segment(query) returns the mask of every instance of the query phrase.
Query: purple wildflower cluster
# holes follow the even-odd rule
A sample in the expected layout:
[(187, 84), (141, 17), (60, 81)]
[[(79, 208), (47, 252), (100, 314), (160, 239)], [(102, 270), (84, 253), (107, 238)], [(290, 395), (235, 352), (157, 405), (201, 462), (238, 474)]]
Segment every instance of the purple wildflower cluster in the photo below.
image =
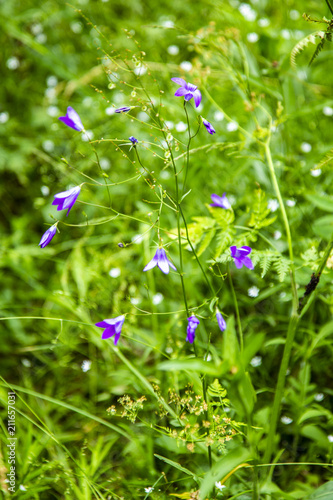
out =
[[(114, 336), (114, 345), (117, 345), (125, 319), (125, 314), (115, 318), (105, 319), (94, 325), (104, 329), (101, 338), (106, 340)], [(54, 200), (51, 204), (57, 207), (57, 211), (63, 210), (67, 210), (67, 217), (82, 190), (80, 185), (54, 195)], [(196, 108), (200, 105), (202, 98), (200, 90), (194, 85), (181, 78), (172, 78), (171, 80), (180, 86), (176, 91), (175, 96), (184, 96), (185, 103), (193, 98)], [(171, 268), (175, 271), (177, 271), (176, 267), (169, 259), (164, 248), (159, 247), (151, 261), (144, 267), (143, 271), (145, 272), (152, 269), (157, 266), (164, 274), (168, 274)], [(230, 250), (236, 266), (239, 270), (243, 265), (252, 270), (254, 267), (249, 255), (253, 249), (247, 246), (239, 248), (231, 245)], [(58, 118), (67, 126), (77, 131), (85, 133), (85, 129), (77, 112), (69, 105), (65, 116)], [(187, 334), (186, 341), (192, 344), (195, 339), (195, 333), (200, 321), (193, 313), (188, 319)], [(211, 195), (212, 202), (210, 206), (215, 208), (224, 209), (231, 209), (231, 205), (224, 192), (222, 196), (215, 194)], [(40, 248), (45, 248), (51, 241), (56, 234), (58, 221), (43, 234), (39, 244)], [(216, 307), (216, 319), (219, 327), (222, 332), (226, 329), (226, 323), (220, 311)], [(210, 134), (216, 133), (212, 124), (201, 116), (201, 121)], [(136, 106), (125, 106), (115, 110), (115, 113), (127, 113)], [(129, 136), (131, 147), (135, 147), (140, 142), (133, 136)]]

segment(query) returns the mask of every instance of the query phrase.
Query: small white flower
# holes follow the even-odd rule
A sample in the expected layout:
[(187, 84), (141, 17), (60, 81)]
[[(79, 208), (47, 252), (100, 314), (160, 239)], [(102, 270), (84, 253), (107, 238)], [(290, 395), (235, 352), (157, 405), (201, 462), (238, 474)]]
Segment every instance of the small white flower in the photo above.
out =
[(112, 106), (110, 106), (105, 109), (105, 113), (109, 116), (113, 115), (115, 112), (115, 108)]
[(31, 32), (35, 35), (37, 35), (43, 32), (43, 27), (40, 23), (36, 23), (31, 26)]
[(322, 393), (316, 393), (314, 397), (315, 401), (319, 402), (323, 400), (324, 398), (324, 394)]
[(308, 142), (303, 142), (300, 147), (301, 151), (305, 153), (309, 153), (312, 149), (312, 148), (311, 144), (307, 143)]
[(258, 25), (261, 27), (268, 27), (270, 24), (270, 20), (267, 18), (262, 18), (258, 20)]
[(90, 370), (92, 362), (89, 360), (84, 360), (81, 365), (81, 368), (83, 372), (86, 372)]
[(237, 122), (229, 122), (226, 127), (229, 132), (232, 132), (237, 130), (239, 126)]
[(289, 15), (290, 19), (294, 20), (298, 20), (300, 17), (300, 12), (294, 9), (290, 11)]
[(181, 121), (176, 124), (176, 128), (177, 132), (183, 132), (187, 130), (187, 124), (182, 121)]
[(41, 186), (41, 188), (40, 188), (43, 195), (44, 196), (48, 196), (50, 192), (50, 191), (49, 187), (44, 185), (45, 186)]
[(170, 121), (166, 120), (168, 121), (165, 121), (165, 125), (169, 128), (168, 129), (172, 130), (173, 129), (175, 125), (174, 126), (174, 122)]
[(179, 52), (179, 47), (176, 45), (170, 45), (167, 49), (168, 53), (171, 55), (177, 55)]
[(241, 3), (239, 7), (238, 8), (239, 11), (242, 15), (247, 21), (255, 21), (257, 14), (256, 12), (249, 4), (245, 3)]
[(154, 488), (152, 487), (146, 487), (148, 488), (144, 488), (144, 490), (146, 493), (150, 493), (154, 491)]
[(270, 199), (269, 201), (268, 199), (268, 203), (267, 205), (271, 212), (275, 212), (279, 207), (279, 203), (278, 200), (274, 199)]
[(136, 67), (134, 70), (135, 75), (139, 76), (144, 75), (147, 71), (147, 67), (142, 64), (139, 65), (141, 66)]
[(249, 43), (256, 43), (259, 39), (259, 35), (257, 33), (253, 32), (247, 35), (247, 39)]
[(143, 235), (139, 234), (134, 235), (131, 239), (132, 243), (139, 244), (143, 241)]
[(283, 299), (286, 297), (286, 292), (281, 292), (279, 295), (280, 298)]
[(22, 362), (23, 366), (28, 367), (26, 368), (30, 368), (32, 365), (30, 360), (26, 358), (23, 358), (21, 362)]
[(259, 295), (259, 291), (260, 291), (258, 287), (254, 286), (253, 286), (248, 289), (248, 295), (251, 297), (257, 297)]
[(281, 418), (281, 422), (286, 425), (288, 425), (292, 423), (293, 421), (292, 419), (287, 416), (282, 416)]
[(110, 169), (111, 163), (108, 158), (101, 158), (100, 161), (100, 165), (103, 171), (104, 170), (108, 170)]
[(60, 112), (58, 107), (56, 106), (49, 106), (47, 109), (47, 114), (52, 117), (54, 117), (58, 116)]
[(109, 276), (113, 278), (115, 278), (119, 277), (121, 273), (121, 269), (119, 268), (112, 268), (109, 272)]
[(138, 113), (137, 118), (140, 121), (144, 122), (148, 122), (150, 118), (148, 114), (142, 111)]
[(56, 99), (56, 91), (54, 87), (47, 87), (44, 94), (45, 94), (45, 98), (46, 96), (49, 100), (53, 100)]
[(47, 39), (47, 37), (45, 33), (41, 33), (39, 34), (35, 37), (35, 38), (38, 43), (42, 44), (46, 43)]
[(290, 30), (286, 29), (282, 29), (284, 30), (281, 30), (281, 34), (282, 38), (286, 39), (284, 40), (289, 40), (291, 36)]
[(173, 352), (173, 348), (171, 346), (167, 346), (165, 350), (167, 354), (171, 354)]
[(6, 66), (9, 68), (7, 69), (13, 70), (17, 69), (20, 65), (20, 62), (18, 58), (14, 56), (12, 57), (10, 57), (6, 62)]
[(137, 298), (134, 297), (130, 298), (130, 302), (134, 305), (139, 305), (141, 301), (141, 298)]
[(160, 173), (160, 178), (164, 179), (165, 180), (169, 179), (170, 177), (170, 172), (167, 170), (162, 170)]
[(316, 170), (311, 170), (310, 172), (311, 176), (316, 177), (320, 176), (322, 172), (322, 170), (320, 169), (314, 169)]
[(214, 120), (217, 121), (223, 121), (224, 117), (224, 113), (221, 111), (219, 110), (214, 113)]
[(168, 28), (173, 28), (174, 26), (174, 22), (171, 20), (166, 20), (162, 23), (163, 27)]
[(211, 353), (208, 353), (205, 359), (207, 362), (208, 362), (212, 360), (212, 356)]
[(250, 362), (251, 366), (256, 367), (260, 366), (262, 363), (262, 357), (260, 356), (255, 356), (255, 358), (254, 356)]
[(9, 119), (9, 113), (7, 112), (3, 112), (1, 113), (0, 114), (0, 123), (6, 123)]
[(294, 207), (296, 203), (296, 201), (294, 200), (287, 200), (286, 203), (286, 205), (290, 207)]
[(329, 106), (325, 106), (323, 109), (323, 114), (326, 116), (332, 116), (333, 114), (333, 108)]
[(328, 439), (330, 443), (333, 443), (333, 435), (328, 435)]
[(82, 32), (83, 26), (81, 22), (72, 22), (70, 25), (71, 30), (75, 33), (77, 34)]
[(50, 140), (45, 140), (42, 144), (42, 146), (45, 151), (50, 153), (51, 152), (54, 150), (54, 142)]
[(221, 484), (221, 481), (217, 482), (215, 482), (215, 487), (220, 491), (222, 491), (225, 487), (226, 489), (226, 486)]
[(157, 293), (153, 296), (152, 301), (154, 305), (156, 305), (160, 304), (164, 299), (164, 297), (161, 293)]
[(281, 232), (277, 230), (277, 231), (274, 232), (274, 238), (275, 240), (279, 240), (281, 238), (282, 234)]
[(27, 491), (26, 487), (24, 485), (20, 485), (19, 488), (21, 491)]
[(54, 87), (58, 84), (58, 80), (56, 76), (52, 75), (48, 77), (46, 81), (48, 87)]
[(89, 130), (86, 130), (81, 136), (82, 141), (87, 142), (93, 139), (94, 135), (93, 131)]
[(180, 63), (180, 65), (181, 69), (182, 69), (186, 72), (187, 72), (191, 71), (192, 67), (192, 63), (188, 61), (184, 61)]

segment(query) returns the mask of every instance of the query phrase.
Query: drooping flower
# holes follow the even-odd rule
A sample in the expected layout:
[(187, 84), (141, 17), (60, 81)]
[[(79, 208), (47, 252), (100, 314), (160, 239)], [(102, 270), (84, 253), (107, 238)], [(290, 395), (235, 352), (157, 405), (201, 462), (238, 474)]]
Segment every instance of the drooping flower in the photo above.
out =
[(213, 203), (209, 206), (222, 208), (226, 209), (230, 209), (231, 207), (231, 205), (229, 201), (226, 196), (226, 192), (225, 194), (224, 192), (222, 196), (218, 196), (217, 194), (212, 194), (211, 197)]
[(66, 213), (67, 217), (76, 200), (79, 194), (81, 189), (80, 186), (78, 186), (63, 192), (54, 195), (54, 200), (51, 205), (57, 205), (57, 211), (68, 209), (67, 214)]
[(254, 266), (252, 262), (250, 257), (248, 257), (248, 254), (250, 254), (252, 250), (251, 248), (247, 246), (243, 246), (239, 249), (235, 246), (231, 246), (230, 248), (231, 252), (231, 256), (234, 260), (236, 266), (239, 270), (244, 265), (250, 269), (250, 270), (254, 270)]
[(218, 324), (219, 327), (222, 332), (226, 329), (226, 323), (220, 311), (218, 309), (216, 312), (216, 317)]
[(168, 259), (165, 250), (162, 248), (158, 248), (152, 260), (147, 264), (143, 270), (143, 271), (147, 271), (153, 268), (157, 265), (164, 274), (168, 274), (169, 272), (169, 265), (172, 269), (177, 270), (175, 266)]
[(68, 126), (78, 131), (83, 131), (84, 127), (78, 114), (70, 105), (67, 109), (67, 112), (65, 116), (61, 117), (59, 117), (59, 121), (60, 120)]
[(46, 247), (51, 241), (53, 238), (56, 232), (57, 223), (48, 228), (47, 230), (43, 235), (40, 241), (39, 245), (42, 248)]
[(206, 120), (207, 119), (202, 118), (202, 121), (208, 132), (213, 135), (215, 132), (216, 134), (216, 132), (212, 124)]
[(199, 323), (198, 317), (197, 319), (195, 315), (193, 315), (188, 318), (187, 334), (186, 341), (190, 342), (191, 344), (194, 342), (195, 336), (195, 331), (200, 322)]
[(115, 110), (115, 113), (126, 113), (130, 111), (133, 108), (129, 106), (125, 106), (120, 108), (119, 108)]
[(129, 139), (132, 143), (134, 145), (138, 143), (138, 141), (134, 136), (130, 136)]
[(125, 317), (126, 316), (122, 315), (112, 319), (106, 319), (102, 321), (95, 324), (95, 326), (97, 326), (105, 329), (101, 337), (103, 339), (107, 339), (114, 336), (114, 345), (117, 345), (121, 332), (122, 327), (125, 320)]
[(184, 79), (180, 78), (171, 78), (171, 80), (181, 86), (180, 87), (175, 93), (175, 96), (184, 96), (185, 101), (189, 101), (192, 97), (194, 99), (195, 105), (197, 108), (199, 106), (202, 98), (201, 93), (198, 88), (194, 85), (190, 83), (187, 83)]

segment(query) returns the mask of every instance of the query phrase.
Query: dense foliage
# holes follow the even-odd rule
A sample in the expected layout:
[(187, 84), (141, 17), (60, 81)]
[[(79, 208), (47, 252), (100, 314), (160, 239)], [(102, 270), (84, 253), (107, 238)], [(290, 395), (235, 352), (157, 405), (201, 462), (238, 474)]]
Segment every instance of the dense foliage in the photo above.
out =
[[(1, 223), (1, 328), (0, 391), (2, 430), (0, 445), (0, 482), (4, 498), (150, 499), (329, 499), (333, 497), (332, 465), (333, 447), (332, 297), (333, 151), (333, 75), (331, 71), (331, 16), (329, 2), (297, 2), (239, 1), (160, 2), (81, 0), (70, 5), (50, 0), (38, 6), (35, 1), (0, 1), (2, 55), (0, 119)], [(7, 392), (16, 393), (16, 493), (8, 490), (8, 422)], [(177, 77), (192, 83), (202, 92), (202, 104), (174, 95), (179, 86), (170, 79)], [(253, 265), (237, 269), (230, 247), (250, 247)], [(78, 113), (85, 130), (60, 121), (69, 105)], [(62, 197), (53, 203), (53, 196), (78, 186), (66, 215)], [(175, 268), (165, 273), (166, 257)], [(211, 206), (215, 192), (222, 206)], [(223, 192), (232, 206), (223, 205)], [(166, 252), (154, 255), (161, 244)], [(58, 220), (56, 232), (47, 232)], [(103, 320), (116, 318), (110, 327)], [(38, 245), (45, 231), (48, 239)]]

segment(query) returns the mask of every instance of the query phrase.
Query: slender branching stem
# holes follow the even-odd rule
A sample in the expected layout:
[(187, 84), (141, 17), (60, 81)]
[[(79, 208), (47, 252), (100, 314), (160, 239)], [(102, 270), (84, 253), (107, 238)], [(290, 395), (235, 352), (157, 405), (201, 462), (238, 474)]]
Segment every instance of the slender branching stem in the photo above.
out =
[(236, 311), (236, 315), (238, 330), (239, 336), (240, 352), (243, 353), (243, 333), (242, 329), (240, 316), (237, 298), (234, 287), (232, 277), (230, 272), (229, 265), (227, 265), (227, 269), (230, 286), (232, 293), (233, 300), (235, 309)]

